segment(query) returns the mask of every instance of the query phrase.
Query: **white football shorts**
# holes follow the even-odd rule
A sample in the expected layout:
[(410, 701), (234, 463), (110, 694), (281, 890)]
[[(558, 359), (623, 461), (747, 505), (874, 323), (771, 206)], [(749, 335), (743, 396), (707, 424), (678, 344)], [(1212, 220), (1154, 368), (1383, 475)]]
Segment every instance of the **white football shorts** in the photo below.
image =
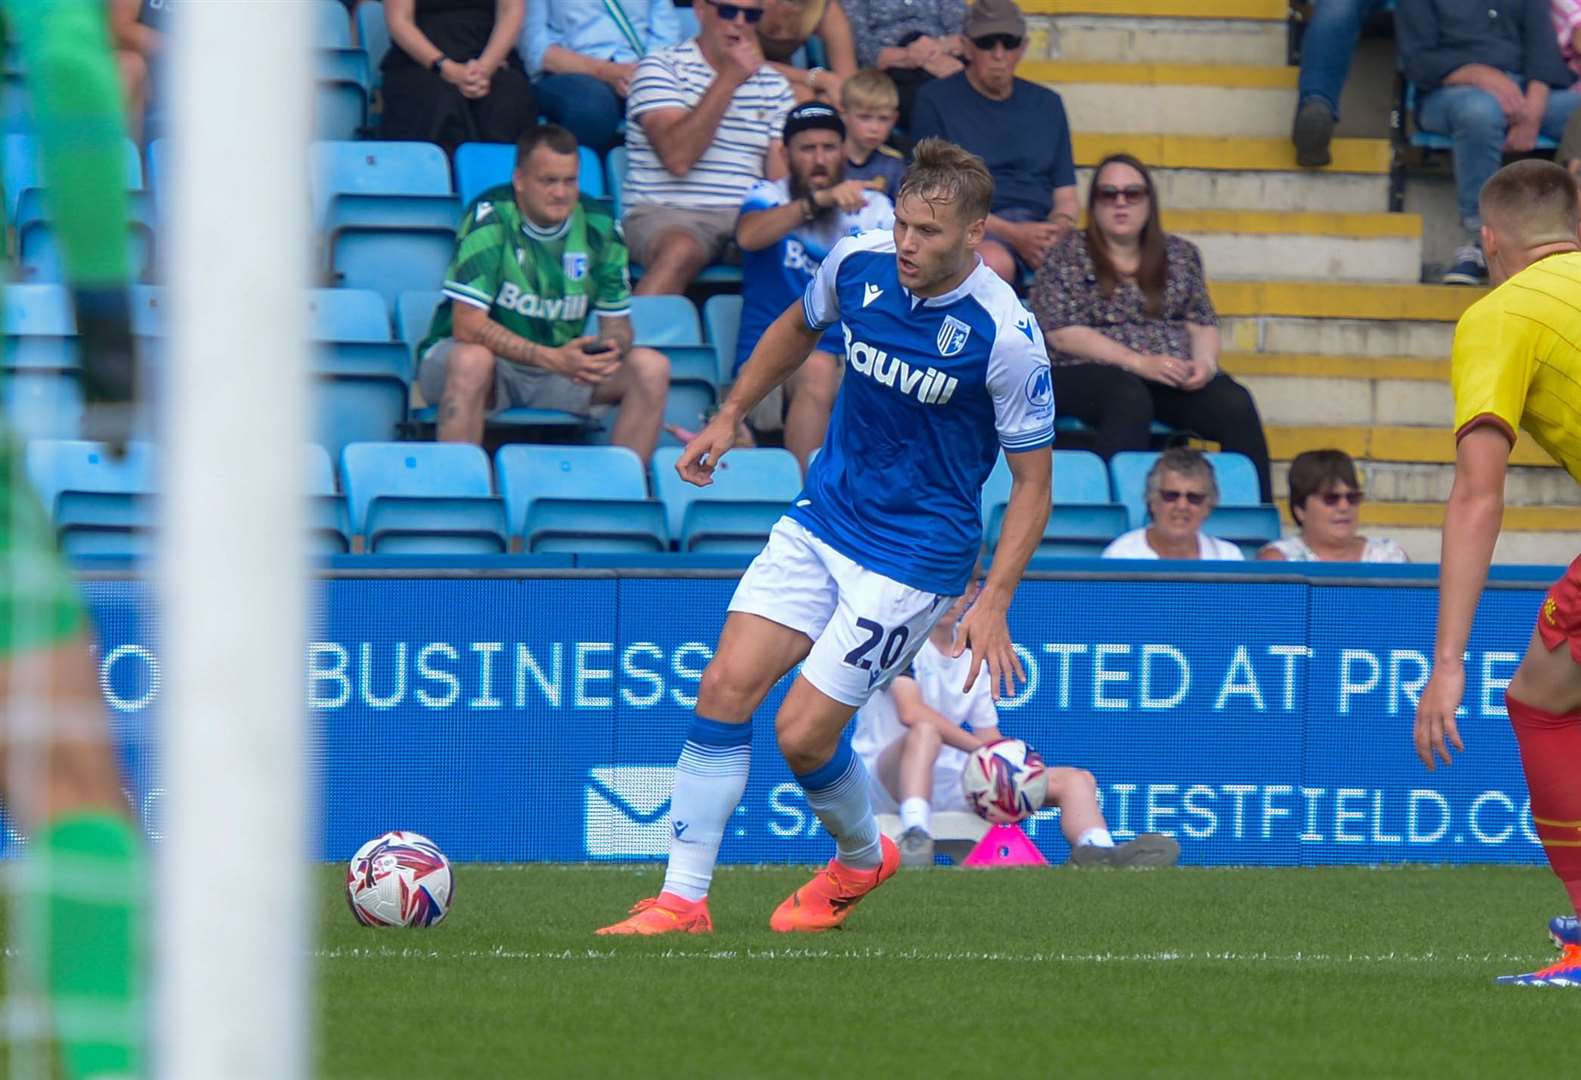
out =
[(805, 634), (815, 642), (800, 672), (821, 693), (856, 708), (907, 665), (954, 598), (921, 591), (864, 568), (819, 539), (797, 521), (784, 516), (773, 526), (768, 543), (743, 574), (728, 609), (756, 615)]

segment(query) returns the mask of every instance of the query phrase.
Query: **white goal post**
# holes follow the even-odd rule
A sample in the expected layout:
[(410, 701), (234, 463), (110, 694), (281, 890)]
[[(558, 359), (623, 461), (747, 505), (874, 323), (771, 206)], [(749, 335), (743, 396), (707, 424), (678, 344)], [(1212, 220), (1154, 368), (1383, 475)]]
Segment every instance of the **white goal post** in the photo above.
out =
[(311, 4), (305, 0), (201, 0), (172, 7), (172, 174), (162, 195), (172, 338), (161, 411), (166, 509), (158, 576), (165, 683), (161, 768), (166, 797), (154, 901), (154, 1065), (157, 1076), (195, 1080), (278, 1080), (303, 1075), (308, 1066), (307, 1003), (311, 936), (308, 796), (303, 671), (308, 591), (303, 448), (309, 437), (305, 291), (310, 254), (307, 170), (310, 124)]

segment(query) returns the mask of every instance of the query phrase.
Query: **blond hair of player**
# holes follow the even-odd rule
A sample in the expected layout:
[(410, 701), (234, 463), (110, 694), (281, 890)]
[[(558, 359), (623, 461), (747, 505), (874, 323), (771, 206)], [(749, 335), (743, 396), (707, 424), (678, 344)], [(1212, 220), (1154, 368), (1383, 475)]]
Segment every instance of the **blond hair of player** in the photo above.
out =
[[(1549, 161), (1527, 160), (1504, 167), (1489, 180), (1481, 192), (1482, 240), (1494, 289), (1466, 310), (1456, 328), (1451, 361), (1457, 447), (1454, 480), (1443, 527), (1438, 621), (1432, 675), (1419, 701), (1414, 731), (1416, 750), (1428, 769), (1450, 761), (1449, 747), (1465, 750), (1454, 718), (1465, 689), (1463, 655), (1502, 524), (1505, 481), (1511, 452), (1522, 429), (1576, 479), (1581, 480), (1581, 199), (1570, 173)], [(1530, 793), (1533, 821), (1550, 863), (1581, 910), (1581, 561), (1579, 557), (1545, 598), (1529, 648), (1505, 693)], [(1571, 942), (1556, 965), (1528, 974), (1501, 978), (1501, 982), (1581, 987), (1581, 944)]]

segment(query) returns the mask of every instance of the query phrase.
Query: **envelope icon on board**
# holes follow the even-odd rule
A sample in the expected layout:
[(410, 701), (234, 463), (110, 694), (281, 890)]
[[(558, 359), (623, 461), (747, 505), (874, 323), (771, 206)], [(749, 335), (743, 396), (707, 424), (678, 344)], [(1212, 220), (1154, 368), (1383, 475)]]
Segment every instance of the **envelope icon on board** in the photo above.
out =
[(618, 766), (592, 767), (585, 790), (584, 840), (587, 857), (596, 859), (663, 858), (668, 854), (670, 835), (670, 805), (674, 766)]

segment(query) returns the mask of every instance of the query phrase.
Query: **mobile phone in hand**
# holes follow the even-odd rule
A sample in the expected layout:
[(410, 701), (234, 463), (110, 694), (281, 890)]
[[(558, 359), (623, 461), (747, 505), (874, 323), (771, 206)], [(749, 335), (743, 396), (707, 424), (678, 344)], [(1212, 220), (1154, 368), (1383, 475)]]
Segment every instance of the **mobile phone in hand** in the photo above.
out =
[(612, 347), (610, 343), (602, 339), (586, 342), (581, 345), (581, 350), (584, 354), (593, 355), (601, 354), (610, 351)]

